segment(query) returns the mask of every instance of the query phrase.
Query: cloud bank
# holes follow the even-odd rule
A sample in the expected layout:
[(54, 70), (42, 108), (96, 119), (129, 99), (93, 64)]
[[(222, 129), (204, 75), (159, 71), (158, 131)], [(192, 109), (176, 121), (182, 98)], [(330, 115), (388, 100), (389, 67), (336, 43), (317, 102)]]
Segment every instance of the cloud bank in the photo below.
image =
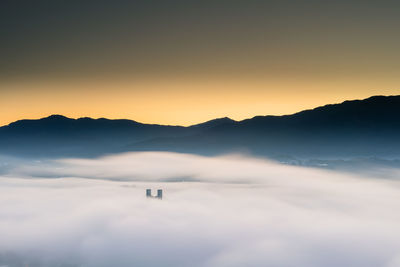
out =
[[(326, 267), (349, 266), (375, 266), (393, 267), (400, 266), (400, 234), (398, 227), (400, 220), (400, 181), (356, 176), (306, 168), (281, 165), (258, 159), (236, 155), (221, 157), (204, 157), (181, 154), (148, 152), (126, 154), (90, 160), (84, 159), (67, 159), (50, 162), (17, 162), (2, 172), (0, 183), (0, 266), (191, 266), (322, 266)], [(145, 188), (164, 189), (163, 201), (145, 198)]]

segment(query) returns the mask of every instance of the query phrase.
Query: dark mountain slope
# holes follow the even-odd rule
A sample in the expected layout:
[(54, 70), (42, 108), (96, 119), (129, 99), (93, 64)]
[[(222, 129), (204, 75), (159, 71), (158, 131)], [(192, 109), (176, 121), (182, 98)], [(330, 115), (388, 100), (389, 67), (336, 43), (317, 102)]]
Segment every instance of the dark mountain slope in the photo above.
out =
[(232, 124), (218, 125), (194, 136), (188, 136), (180, 138), (165, 138), (147, 141), (140, 145), (136, 144), (136, 148), (146, 148), (152, 150), (168, 150), (186, 152), (206, 152), (210, 154), (223, 153), (235, 151), (245, 151), (263, 156), (276, 157), (286, 156), (309, 157), (343, 157), (366, 156), (382, 156), (395, 157), (400, 156), (400, 96), (376, 96), (363, 100), (347, 101), (340, 104), (328, 105), (311, 110), (303, 111), (292, 115), (280, 116), (259, 116)]
[(191, 126), (190, 127), (190, 128), (203, 129), (203, 130), (206, 129), (212, 128), (218, 126), (218, 127), (221, 126), (231, 125), (236, 123), (236, 121), (231, 119), (227, 117), (223, 117), (225, 118), (220, 118), (212, 120), (202, 123)]
[(22, 120), (0, 128), (0, 154), (10, 154), (20, 156), (62, 157), (67, 156), (96, 156), (108, 153), (149, 150), (170, 151), (206, 154), (217, 154), (241, 151), (269, 157), (338, 157), (373, 156), (400, 157), (400, 96), (375, 96), (364, 100), (346, 101), (340, 104), (328, 105), (286, 116), (259, 116), (238, 122), (227, 118), (223, 118), (188, 127), (140, 124), (136, 121), (81, 118), (76, 120), (57, 115), (38, 120)]
[(124, 146), (131, 143), (159, 136), (177, 136), (184, 134), (183, 127), (172, 126), (149, 125), (127, 120), (116, 120), (100, 119), (82, 118), (75, 120), (58, 115), (54, 115), (49, 117), (38, 120), (22, 120), (0, 128), (0, 153), (27, 156), (95, 156), (100, 154), (116, 152), (122, 151)]

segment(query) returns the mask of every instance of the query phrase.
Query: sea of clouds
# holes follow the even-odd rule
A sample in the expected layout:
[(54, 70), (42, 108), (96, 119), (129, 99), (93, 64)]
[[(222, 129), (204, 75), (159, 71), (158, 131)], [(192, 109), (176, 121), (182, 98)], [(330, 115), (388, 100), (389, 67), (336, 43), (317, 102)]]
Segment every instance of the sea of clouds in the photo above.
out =
[[(70, 159), (39, 161), (16, 160), (1, 158), (0, 172), (0, 266), (85, 266), (89, 267), (162, 266), (250, 266), (363, 267), (400, 267), (400, 180), (333, 172), (324, 170), (284, 165), (261, 159), (238, 155), (206, 157), (183, 154), (158, 152), (120, 154), (96, 159)], [(164, 189), (164, 200), (150, 199), (145, 197), (145, 188)], [(385, 170), (393, 173), (391, 177), (397, 177), (398, 170)]]

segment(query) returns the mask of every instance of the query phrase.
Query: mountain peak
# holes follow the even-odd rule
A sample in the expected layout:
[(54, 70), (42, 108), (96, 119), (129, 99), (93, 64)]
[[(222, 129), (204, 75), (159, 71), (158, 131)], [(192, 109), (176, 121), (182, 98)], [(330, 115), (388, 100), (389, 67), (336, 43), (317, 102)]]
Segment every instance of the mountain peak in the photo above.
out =
[(231, 119), (228, 117), (221, 117), (223, 118), (219, 118), (211, 120), (198, 124), (196, 124), (189, 127), (197, 128), (201, 128), (199, 127), (205, 128), (209, 128), (224, 124), (230, 124), (236, 122), (236, 121)]
[(57, 114), (53, 114), (49, 116), (41, 119), (42, 120), (65, 120), (67, 119), (69, 120), (72, 119), (65, 116)]

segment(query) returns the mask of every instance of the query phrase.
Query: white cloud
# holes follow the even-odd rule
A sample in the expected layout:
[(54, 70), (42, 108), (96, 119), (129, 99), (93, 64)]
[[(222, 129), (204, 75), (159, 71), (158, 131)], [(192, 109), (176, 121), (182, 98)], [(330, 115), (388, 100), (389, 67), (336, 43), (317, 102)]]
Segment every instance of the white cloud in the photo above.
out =
[[(303, 266), (311, 267), (318, 266), (330, 267), (343, 266), (379, 266), (392, 267), (399, 266), (400, 244), (400, 234), (398, 227), (400, 220), (400, 182), (396, 180), (375, 179), (318, 170), (281, 165), (266, 161), (237, 155), (211, 158), (182, 154), (149, 152), (126, 154), (91, 160), (83, 159), (68, 159), (52, 162), (18, 164), (0, 179), (0, 266), (21, 259), (30, 262), (36, 262), (37, 266), (56, 266), (60, 263), (76, 266)], [(145, 188), (164, 188), (164, 199), (160, 201), (145, 198)], [(193, 182), (175, 182), (183, 180)]]

